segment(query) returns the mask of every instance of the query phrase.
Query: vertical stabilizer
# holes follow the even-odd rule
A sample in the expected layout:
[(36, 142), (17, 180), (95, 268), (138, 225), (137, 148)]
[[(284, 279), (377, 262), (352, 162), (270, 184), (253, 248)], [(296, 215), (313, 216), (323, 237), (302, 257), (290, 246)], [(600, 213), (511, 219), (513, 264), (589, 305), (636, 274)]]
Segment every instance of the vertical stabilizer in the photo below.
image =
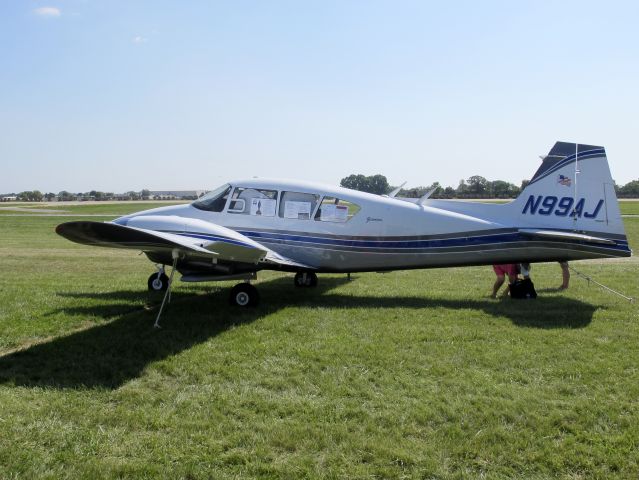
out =
[(625, 238), (625, 232), (604, 147), (599, 146), (561, 142), (557, 142), (547, 155), (527, 186), (511, 206), (519, 209), (520, 225), (533, 228), (545, 228), (568, 231), (594, 233), (607, 238)]

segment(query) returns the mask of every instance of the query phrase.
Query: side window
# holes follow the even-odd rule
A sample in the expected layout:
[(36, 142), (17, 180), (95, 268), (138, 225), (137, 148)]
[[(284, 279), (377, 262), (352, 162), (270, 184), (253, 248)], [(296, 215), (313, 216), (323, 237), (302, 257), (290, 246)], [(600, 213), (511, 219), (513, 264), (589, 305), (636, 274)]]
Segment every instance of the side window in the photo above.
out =
[(277, 191), (273, 190), (257, 189), (240, 187), (236, 187), (229, 203), (228, 212), (231, 213), (247, 215), (254, 215), (271, 217), (275, 216), (277, 199)]
[(279, 216), (283, 218), (294, 219), (310, 219), (314, 211), (319, 199), (319, 195), (305, 193), (291, 192), (283, 192), (281, 197), (279, 211)]
[(224, 208), (232, 187), (226, 184), (204, 195), (191, 204), (197, 209), (214, 212), (221, 212)]
[(329, 196), (324, 196), (315, 216), (315, 221), (332, 222), (342, 223), (347, 221), (360, 211), (360, 207), (354, 203)]

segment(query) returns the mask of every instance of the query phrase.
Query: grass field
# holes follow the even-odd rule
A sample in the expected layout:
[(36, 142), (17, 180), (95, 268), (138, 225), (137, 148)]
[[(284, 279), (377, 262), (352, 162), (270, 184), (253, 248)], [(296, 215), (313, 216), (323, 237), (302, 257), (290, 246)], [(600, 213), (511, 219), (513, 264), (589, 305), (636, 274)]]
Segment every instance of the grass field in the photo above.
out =
[[(146, 292), (146, 279), (154, 268), (144, 257), (131, 252), (78, 246), (55, 235), (54, 225), (71, 218), (0, 215), (0, 478), (464, 478), (639, 478), (639, 317), (637, 307), (574, 276), (569, 291), (556, 292), (561, 276), (558, 264), (534, 265), (533, 275), (540, 297), (535, 301), (491, 300), (488, 296), (494, 277), (490, 267), (354, 275), (350, 283), (341, 275), (320, 276), (318, 289), (294, 289), (291, 274), (260, 273), (261, 305), (254, 310), (238, 310), (227, 305), (229, 284), (177, 285), (161, 330), (151, 329), (161, 298)], [(639, 297), (636, 259), (626, 261), (574, 262), (573, 267), (633, 297)], [(625, 219), (631, 246), (639, 246), (639, 218)], [(73, 210), (78, 213), (128, 214), (118, 203), (98, 212)]]

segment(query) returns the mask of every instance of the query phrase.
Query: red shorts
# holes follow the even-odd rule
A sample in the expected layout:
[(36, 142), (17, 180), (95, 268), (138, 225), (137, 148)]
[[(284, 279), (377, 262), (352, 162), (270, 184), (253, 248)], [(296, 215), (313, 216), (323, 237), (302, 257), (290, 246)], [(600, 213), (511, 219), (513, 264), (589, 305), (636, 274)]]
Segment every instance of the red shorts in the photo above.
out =
[(497, 265), (493, 265), (493, 269), (496, 274), (499, 275), (505, 275), (516, 276), (517, 274), (516, 268), (516, 264), (501, 264)]

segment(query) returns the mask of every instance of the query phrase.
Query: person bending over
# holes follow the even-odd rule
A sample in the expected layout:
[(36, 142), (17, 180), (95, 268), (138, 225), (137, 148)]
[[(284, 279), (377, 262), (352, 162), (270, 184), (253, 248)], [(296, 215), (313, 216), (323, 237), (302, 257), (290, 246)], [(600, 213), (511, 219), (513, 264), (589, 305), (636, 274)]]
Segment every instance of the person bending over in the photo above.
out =
[[(516, 264), (497, 264), (493, 265), (493, 269), (497, 277), (493, 286), (493, 290), (490, 298), (496, 298), (498, 292), (500, 288), (503, 284), (505, 280), (505, 276), (507, 275), (510, 283), (514, 282), (517, 278)], [(504, 297), (508, 293), (508, 286), (504, 295)]]

